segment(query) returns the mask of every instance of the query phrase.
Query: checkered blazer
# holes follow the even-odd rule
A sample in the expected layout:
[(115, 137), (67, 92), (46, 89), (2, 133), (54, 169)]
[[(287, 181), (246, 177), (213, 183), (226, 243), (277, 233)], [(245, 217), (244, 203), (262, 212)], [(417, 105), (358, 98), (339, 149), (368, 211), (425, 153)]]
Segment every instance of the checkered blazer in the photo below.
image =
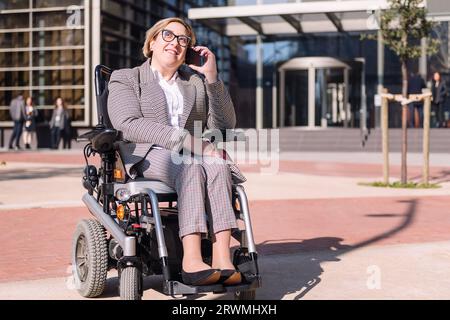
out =
[[(150, 150), (157, 145), (169, 150), (179, 152), (188, 133), (170, 126), (166, 99), (163, 91), (150, 68), (150, 59), (140, 66), (130, 69), (121, 69), (113, 72), (109, 80), (108, 113), (113, 127), (121, 131), (126, 142), (120, 144), (120, 152), (127, 172), (133, 179), (136, 175), (135, 165), (143, 161)], [(211, 84), (206, 83), (200, 76), (187, 67), (183, 66), (178, 70), (179, 76), (176, 81), (184, 99), (184, 106), (179, 125), (194, 136), (194, 121), (200, 121), (203, 129), (230, 129), (235, 127), (236, 119), (233, 103), (222, 81)], [(241, 183), (247, 181), (234, 162), (229, 164), (234, 183)]]

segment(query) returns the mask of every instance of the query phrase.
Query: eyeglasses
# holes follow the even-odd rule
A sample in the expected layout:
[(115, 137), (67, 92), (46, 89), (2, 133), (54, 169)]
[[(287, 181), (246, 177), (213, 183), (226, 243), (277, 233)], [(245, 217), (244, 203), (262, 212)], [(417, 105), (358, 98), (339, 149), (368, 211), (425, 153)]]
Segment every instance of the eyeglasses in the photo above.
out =
[(177, 38), (177, 41), (179, 45), (183, 47), (187, 47), (190, 43), (191, 42), (191, 38), (187, 36), (183, 35), (175, 35), (172, 31), (165, 29), (161, 32), (162, 35), (162, 39), (167, 42), (171, 42), (174, 38)]

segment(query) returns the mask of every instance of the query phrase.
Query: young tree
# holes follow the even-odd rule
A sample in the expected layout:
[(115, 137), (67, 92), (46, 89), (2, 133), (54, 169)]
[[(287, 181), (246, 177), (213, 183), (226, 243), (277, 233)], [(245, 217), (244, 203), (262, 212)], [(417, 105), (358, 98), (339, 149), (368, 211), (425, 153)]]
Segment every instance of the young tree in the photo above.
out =
[[(401, 64), (402, 84), (402, 96), (406, 101), (408, 92), (408, 61), (412, 59), (417, 59), (422, 55), (421, 39), (425, 39), (427, 46), (427, 54), (430, 55), (436, 53), (440, 42), (430, 36), (435, 23), (427, 19), (427, 12), (424, 0), (388, 0), (389, 8), (381, 12), (379, 24), (384, 44), (396, 53), (399, 58)], [(401, 171), (401, 184), (407, 183), (406, 160), (407, 138), (407, 104), (402, 103), (402, 138), (403, 136)]]

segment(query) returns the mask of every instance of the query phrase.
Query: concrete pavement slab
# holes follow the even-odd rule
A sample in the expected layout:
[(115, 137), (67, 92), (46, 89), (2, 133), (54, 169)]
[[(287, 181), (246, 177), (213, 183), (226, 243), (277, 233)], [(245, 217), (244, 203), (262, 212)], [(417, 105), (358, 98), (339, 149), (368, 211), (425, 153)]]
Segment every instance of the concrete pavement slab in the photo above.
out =
[[(344, 154), (311, 153), (282, 157), (277, 175), (261, 175), (258, 166), (242, 166), (248, 180), (244, 185), (249, 198), (254, 230), (263, 278), (263, 288), (258, 290), (257, 299), (430, 299), (449, 299), (450, 233), (450, 219), (447, 213), (450, 200), (450, 171), (446, 168), (447, 155), (433, 156), (432, 178), (442, 186), (438, 189), (387, 189), (361, 186), (357, 183), (380, 180), (381, 170), (379, 159), (371, 154)], [(73, 230), (80, 219), (91, 217), (87, 209), (80, 205), (84, 191), (81, 185), (81, 173), (84, 163), (79, 150), (67, 152), (0, 153), (0, 160), (8, 159), (0, 168), (0, 216), (3, 220), (0, 224), (0, 299), (80, 299), (79, 295), (70, 286), (70, 247)], [(168, 299), (154, 290), (160, 283), (160, 277), (146, 279), (144, 299)], [(117, 276), (111, 271), (107, 289), (102, 299), (117, 299)], [(421, 179), (420, 155), (411, 158), (410, 177)], [(395, 159), (391, 168), (392, 179), (396, 180), (399, 169)], [(201, 299), (224, 299), (230, 296), (204, 295)]]
[[(289, 300), (306, 299), (450, 299), (450, 241), (444, 242), (421, 243), (374, 247), (352, 250), (344, 246), (332, 247), (313, 252), (264, 256), (259, 259), (261, 273), (263, 277), (263, 286), (257, 290), (257, 299)], [(78, 300), (83, 299), (74, 288), (69, 271), (66, 277), (27, 281), (0, 283), (0, 299), (25, 299)], [(162, 279), (159, 275), (145, 278), (145, 290), (143, 298), (155, 300), (173, 299), (162, 294), (155, 289), (161, 286)], [(117, 273), (109, 272), (106, 290), (98, 299), (119, 299), (117, 287)], [(190, 298), (199, 299), (232, 299), (232, 294), (191, 296)], [(181, 301), (187, 297), (179, 297)], [(436, 282), (437, 277), (440, 281)]]

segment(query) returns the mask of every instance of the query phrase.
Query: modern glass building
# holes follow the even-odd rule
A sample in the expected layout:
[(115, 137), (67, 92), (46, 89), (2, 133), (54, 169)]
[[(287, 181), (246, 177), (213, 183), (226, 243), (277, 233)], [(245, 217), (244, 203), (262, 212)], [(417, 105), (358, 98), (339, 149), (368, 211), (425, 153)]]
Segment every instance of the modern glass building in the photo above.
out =
[(89, 13), (83, 1), (13, 0), (11, 1), (0, 1), (0, 127), (10, 126), (8, 107), (11, 100), (20, 93), (33, 97), (40, 110), (40, 122), (50, 117), (55, 99), (59, 96), (63, 97), (68, 104), (71, 111), (75, 126), (89, 125), (89, 111), (90, 105), (85, 94), (89, 89), (89, 31), (86, 22), (89, 18)]
[[(401, 93), (401, 77), (399, 60), (391, 50), (383, 46), (381, 41), (361, 39), (363, 33), (377, 35), (379, 13), (388, 7), (388, 0), (303, 0), (299, 1), (279, 0), (235, 0), (228, 7), (214, 8), (197, 8), (189, 11), (189, 18), (201, 21), (208, 21), (222, 28), (225, 34), (232, 39), (239, 39), (238, 46), (243, 54), (231, 55), (238, 57), (235, 61), (237, 68), (233, 69), (237, 74), (231, 84), (232, 92), (241, 92), (233, 97), (239, 113), (248, 115), (239, 124), (244, 127), (266, 128), (295, 127), (323, 128), (330, 127), (375, 127), (379, 122), (379, 105), (375, 105), (374, 97), (382, 87), (387, 87), (390, 92)], [(424, 53), (421, 58), (410, 62), (410, 70), (418, 71), (426, 81), (430, 81), (433, 71), (440, 71), (449, 84), (449, 39), (450, 1), (428, 0), (422, 2), (428, 11), (428, 17), (438, 23), (433, 36), (441, 40), (441, 51), (429, 59)], [(401, 127), (401, 108), (391, 107), (390, 112), (390, 127)], [(320, 64), (333, 59), (335, 64)], [(450, 113), (447, 105), (447, 118)]]
[[(90, 0), (0, 0), (0, 128), (10, 129), (12, 124), (9, 114), (9, 102), (21, 92), (25, 97), (32, 96), (39, 111), (38, 126), (38, 136), (42, 135), (41, 146), (45, 146), (49, 137), (48, 123), (57, 97), (63, 97), (72, 115), (72, 126), (85, 129), (96, 124), (97, 119), (93, 86), (93, 70), (96, 65), (102, 63), (114, 69), (137, 66), (145, 61), (142, 50), (146, 29), (162, 18), (176, 16), (186, 18), (188, 9), (205, 3), (212, 5), (226, 5), (223, 0), (209, 1), (171, 0), (172, 1)], [(200, 23), (193, 22), (199, 43), (207, 45), (216, 52), (218, 64), (224, 81), (229, 85), (230, 73), (230, 47), (228, 38), (220, 34), (215, 30)]]
[[(10, 130), (12, 124), (8, 111), (10, 101), (21, 92), (26, 96), (32, 95), (39, 110), (38, 131), (43, 137), (40, 141), (48, 140), (48, 124), (55, 99), (59, 96), (64, 98), (71, 112), (74, 127), (87, 128), (96, 124), (97, 119), (93, 86), (93, 68), (100, 62), (114, 69), (137, 66), (145, 60), (141, 51), (147, 29), (161, 18), (176, 16), (188, 19), (194, 27), (199, 43), (210, 47), (216, 54), (221, 77), (229, 88), (236, 108), (239, 128), (270, 128), (295, 126), (318, 127), (360, 127), (363, 122), (372, 128), (377, 124), (377, 108), (373, 99), (381, 84), (393, 92), (400, 92), (400, 66), (397, 58), (389, 49), (381, 47), (373, 40), (361, 40), (361, 31), (376, 34), (375, 21), (376, 5), (386, 5), (384, 0), (355, 1), (313, 0), (126, 0), (0, 0), (0, 129)], [(417, 69), (428, 81), (433, 71), (441, 71), (449, 81), (450, 59), (450, 7), (447, 1), (427, 0), (426, 4), (432, 18), (438, 22), (435, 34), (441, 41), (441, 50), (437, 55), (412, 62), (411, 67)], [(390, 118), (392, 128), (400, 125), (399, 113), (393, 109)], [(202, 16), (196, 13), (206, 9), (211, 10)], [(361, 7), (359, 11), (354, 11), (355, 4)], [(312, 56), (317, 58), (310, 66)], [(283, 13), (284, 6), (291, 6)]]

